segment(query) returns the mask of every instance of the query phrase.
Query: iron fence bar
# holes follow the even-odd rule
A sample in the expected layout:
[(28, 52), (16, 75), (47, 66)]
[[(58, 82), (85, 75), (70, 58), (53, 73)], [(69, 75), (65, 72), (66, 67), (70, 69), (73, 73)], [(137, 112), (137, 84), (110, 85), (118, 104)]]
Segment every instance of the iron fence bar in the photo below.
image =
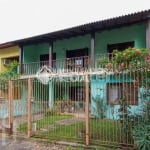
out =
[(86, 129), (86, 136), (85, 134), (86, 140), (85, 138), (86, 142), (86, 145), (89, 145), (89, 76), (87, 73), (85, 76), (85, 104), (86, 102), (85, 107), (85, 115)]
[(31, 136), (32, 132), (32, 121), (31, 123), (32, 119), (32, 114), (31, 105), (32, 91), (32, 83), (30, 78), (29, 77), (27, 83), (29, 84), (27, 85), (28, 89), (28, 94), (27, 107), (28, 113), (27, 111), (28, 121), (28, 129), (27, 134), (28, 132), (28, 138)]
[(9, 99), (8, 97), (9, 100), (8, 109), (9, 107), (8, 111), (9, 109), (8, 115), (9, 113), (8, 118), (9, 126), (9, 130), (10, 134), (12, 134), (13, 124), (13, 83), (10, 79), (8, 82), (8, 95)]

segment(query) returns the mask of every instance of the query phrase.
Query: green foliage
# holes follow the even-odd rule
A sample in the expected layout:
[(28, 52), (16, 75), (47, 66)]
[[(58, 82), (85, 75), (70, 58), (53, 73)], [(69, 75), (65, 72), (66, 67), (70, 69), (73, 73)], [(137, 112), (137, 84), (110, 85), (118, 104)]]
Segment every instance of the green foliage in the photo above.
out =
[(18, 77), (19, 75), (17, 72), (18, 62), (16, 61), (12, 61), (14, 62), (9, 63), (7, 67), (7, 70), (5, 71), (0, 72), (0, 80), (2, 80), (4, 82), (9, 80), (10, 79), (14, 79)]
[[(68, 119), (74, 117), (71, 115), (57, 115), (59, 114), (55, 115), (51, 116), (52, 115), (48, 116), (44, 116), (42, 119), (34, 121), (34, 124), (35, 122), (37, 126), (37, 130), (41, 130), (40, 129), (48, 126), (51, 125), (60, 120)], [(20, 124), (17, 129), (18, 131), (25, 132), (27, 131), (27, 123), (22, 123), (24, 124)]]
[(148, 50), (146, 49), (128, 48), (122, 51), (116, 50), (115, 49), (111, 55), (112, 57), (108, 58), (110, 57), (103, 57), (98, 59), (98, 64), (100, 67), (104, 67), (108, 69), (109, 71), (109, 69), (113, 69), (114, 68), (118, 70), (116, 71), (120, 71), (119, 72), (126, 69), (131, 69), (135, 68), (136, 69), (144, 65), (144, 66), (146, 65), (145, 62), (148, 62), (149, 55), (148, 54)]
[(56, 110), (59, 112), (65, 112), (65, 110), (66, 108), (68, 112), (71, 112), (72, 111), (72, 107), (73, 109), (75, 105), (75, 101), (67, 100), (56, 100), (54, 105)]
[(122, 142), (129, 143), (127, 142), (131, 142), (133, 141), (131, 131), (132, 133), (132, 127), (133, 123), (130, 117), (131, 113), (130, 108), (130, 106), (126, 104), (126, 100), (127, 99), (123, 98), (119, 100), (120, 107), (118, 111), (119, 113), (119, 120), (121, 124), (122, 129), (124, 137), (124, 141)]
[(107, 57), (102, 57), (104, 58), (100, 58), (98, 61), (98, 64), (101, 65), (103, 65), (109, 63), (109, 58)]
[(148, 54), (148, 51), (145, 49), (129, 48), (127, 49), (126, 49), (122, 51), (114, 50), (113, 53), (114, 57), (113, 58), (113, 62), (118, 64), (119, 63), (124, 63), (122, 62), (127, 63), (129, 64), (130, 62), (135, 63), (137, 63), (145, 60), (145, 58)]
[(56, 106), (63, 106), (61, 107), (69, 106), (74, 104), (74, 101), (68, 100), (56, 100), (55, 103)]
[(58, 115), (59, 114), (57, 110), (55, 108), (51, 108), (53, 109), (49, 109), (45, 114), (45, 117), (56, 115)]
[(104, 99), (99, 97), (100, 96), (95, 96), (97, 97), (92, 97), (92, 99), (94, 103), (93, 107), (92, 105), (93, 108), (95, 117), (97, 117), (103, 119), (105, 118), (106, 106), (104, 103)]
[(74, 64), (73, 60), (69, 59), (67, 61), (67, 66), (70, 67), (74, 66)]
[(113, 65), (114, 65), (117, 72), (120, 72), (126, 70), (126, 71), (130, 70), (130, 72), (134, 72), (135, 74), (135, 71), (138, 71), (139, 74), (140, 71), (138, 70), (148, 67), (148, 63), (149, 63), (147, 59), (149, 55), (148, 56), (148, 52), (147, 49), (127, 48), (129, 49), (126, 49), (122, 51), (114, 50), (113, 52), (113, 56), (114, 56), (112, 60)]
[(135, 124), (133, 128), (133, 137), (136, 144), (139, 149), (140, 150), (146, 150), (150, 149), (150, 101), (146, 101), (143, 106), (142, 111), (141, 109), (142, 114), (139, 116), (140, 115), (136, 115), (135, 114), (134, 119)]
[(149, 150), (150, 148), (150, 125), (148, 124), (142, 123), (142, 121), (139, 125), (135, 126), (133, 131), (134, 139), (137, 144), (139, 150)]
[(84, 148), (82, 147), (75, 146), (77, 147), (73, 146), (68, 146), (64, 149), (67, 150), (84, 150)]
[[(48, 138), (52, 140), (62, 140), (76, 142), (76, 141), (82, 143), (80, 142), (84, 143), (85, 141), (85, 124), (84, 120), (82, 121), (75, 121), (71, 123), (73, 124), (68, 124), (64, 125), (58, 124), (58, 120), (55, 120), (56, 118), (56, 116), (52, 117), (53, 116), (50, 116), (51, 120), (50, 120), (45, 123), (43, 123), (43, 121), (38, 122), (37, 126), (37, 128), (40, 124), (41, 128), (51, 125), (50, 124), (52, 125), (52, 122), (50, 121), (53, 121), (53, 125), (55, 124), (55, 128), (51, 128), (46, 131), (36, 133), (38, 137), (43, 138)], [(93, 140), (99, 141), (99, 145), (105, 144), (102, 142), (107, 140), (107, 142), (108, 146), (112, 145), (113, 142), (117, 147), (117, 143), (121, 143), (122, 135), (119, 121), (114, 120), (110, 120), (104, 119), (105, 120), (95, 119), (90, 119), (90, 134), (91, 144), (95, 144), (95, 142)], [(57, 118), (62, 120), (65, 119), (61, 117), (61, 115), (60, 114)], [(81, 131), (84, 131), (84, 138), (82, 134), (81, 136)], [(68, 120), (69, 122), (69, 118), (65, 118)], [(39, 127), (38, 129), (40, 129)], [(101, 142), (100, 140), (101, 138)]]
[(145, 101), (144, 105), (143, 106), (143, 111), (144, 117), (144, 121), (150, 123), (150, 101)]
[[(142, 89), (140, 93), (140, 95), (143, 101), (144, 100), (150, 99), (150, 89), (148, 89), (144, 87), (142, 87)], [(147, 84), (150, 82), (147, 78)], [(147, 86), (149, 86), (148, 84)]]
[(52, 109), (50, 109), (46, 112), (45, 116), (51, 116), (59, 114), (66, 111), (64, 110), (67, 109), (68, 109), (68, 112), (70, 112), (72, 107), (74, 107), (74, 102), (70, 100), (56, 100)]

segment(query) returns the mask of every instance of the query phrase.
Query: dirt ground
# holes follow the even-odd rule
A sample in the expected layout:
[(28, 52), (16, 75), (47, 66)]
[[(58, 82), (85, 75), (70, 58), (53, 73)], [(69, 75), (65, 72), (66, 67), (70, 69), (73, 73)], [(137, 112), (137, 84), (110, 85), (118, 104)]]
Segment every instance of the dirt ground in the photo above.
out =
[(44, 145), (40, 143), (28, 141), (24, 141), (20, 140), (22, 141), (19, 140), (15, 141), (8, 139), (4, 142), (5, 141), (1, 141), (0, 144), (0, 149), (3, 150), (67, 150), (67, 147), (66, 146), (58, 145), (54, 144)]
[(0, 150), (71, 150), (75, 148), (68, 147), (70, 146), (51, 144), (53, 143), (49, 144), (44, 144), (40, 142), (31, 141), (19, 140), (13, 141), (15, 140), (9, 139), (5, 139), (5, 140), (4, 142), (1, 138), (0, 143)]
[(0, 150), (106, 150), (108, 149), (99, 148), (101, 149), (97, 148), (87, 148), (77, 145), (69, 145), (58, 143), (58, 144), (47, 142), (37, 141), (30, 139), (32, 140), (20, 139), (14, 140), (14, 139), (6, 137), (4, 140), (1, 136), (0, 141)]
[(57, 143), (45, 142), (47, 141), (38, 140), (38, 141), (34, 139), (26, 139), (24, 138), (16, 139), (17, 140), (7, 137), (4, 139), (1, 137), (0, 138), (0, 150), (126, 150), (124, 149), (114, 149), (106, 147), (90, 146), (86, 147), (85, 145), (81, 145), (76, 143), (66, 143), (61, 141), (56, 144)]

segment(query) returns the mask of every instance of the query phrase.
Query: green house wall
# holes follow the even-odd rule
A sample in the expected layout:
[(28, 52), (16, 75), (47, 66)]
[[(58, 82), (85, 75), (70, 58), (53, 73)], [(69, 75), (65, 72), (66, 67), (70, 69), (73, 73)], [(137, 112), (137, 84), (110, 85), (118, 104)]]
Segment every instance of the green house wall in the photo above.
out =
[[(98, 99), (103, 101), (104, 112), (106, 118), (113, 119), (119, 119), (119, 113), (120, 105), (114, 105), (108, 104), (107, 99), (107, 83), (119, 83), (134, 82), (134, 78), (131, 77), (131, 75), (124, 74), (120, 75), (109, 75), (105, 76), (102, 78), (99, 77), (101, 76), (95, 76), (91, 77), (91, 110), (91, 114), (97, 117), (102, 117), (98, 115), (97, 111), (95, 111), (96, 105), (96, 104), (93, 99), (97, 97)], [(145, 100), (148, 98), (146, 96), (146, 99), (142, 96), (141, 95), (143, 92), (143, 87), (139, 87), (138, 90), (138, 105), (130, 105), (130, 107), (129, 109), (131, 114), (141, 113), (142, 107), (144, 103)], [(129, 94), (131, 93), (127, 93), (125, 94)]]
[(124, 27), (122, 27), (110, 30), (106, 30), (99, 32), (96, 33), (95, 38), (95, 50), (96, 54), (102, 53), (106, 53), (107, 51), (107, 44), (121, 43), (130, 41), (134, 41), (135, 43), (135, 47), (138, 48), (145, 48), (146, 46), (146, 25), (143, 23), (139, 23), (137, 24)]
[[(57, 40), (54, 42), (53, 43), (53, 52), (56, 53), (56, 59), (62, 59), (66, 58), (66, 50), (71, 50), (83, 48), (88, 48), (90, 54), (90, 35), (87, 35), (83, 36), (73, 37), (69, 39)], [(49, 52), (49, 44), (47, 43), (38, 43), (40, 44), (24, 46), (23, 49), (24, 50), (23, 57), (23, 63), (36, 62), (40, 61), (40, 55), (44, 54), (48, 54)]]
[(28, 45), (23, 47), (23, 63), (35, 62), (39, 62), (40, 60), (40, 56), (41, 54), (45, 54), (49, 53), (49, 44), (47, 43), (41, 43), (33, 45)]
[(58, 59), (62, 59), (66, 58), (66, 50), (73, 50), (77, 49), (88, 48), (89, 50), (89, 54), (90, 52), (90, 37), (91, 39), (90, 35), (86, 35), (84, 36), (80, 36), (74, 37), (67, 39), (62, 40), (58, 40), (53, 43), (53, 52), (57, 53), (56, 54), (56, 58)]
[[(146, 25), (143, 23), (139, 23), (137, 24), (124, 27), (117, 28), (109, 30), (100, 31), (95, 33), (95, 53), (98, 54), (106, 53), (107, 51), (107, 44), (121, 43), (123, 42), (134, 41), (135, 43), (135, 47), (140, 48), (145, 48), (146, 46)], [(58, 40), (57, 40), (53, 42), (53, 52), (57, 53), (56, 54), (56, 59), (65, 59), (66, 57), (66, 50), (72, 50), (77, 49), (88, 48), (89, 50), (89, 54), (90, 56), (91, 42), (91, 36), (90, 34), (86, 34), (88, 35), (74, 37), (66, 39)], [(40, 44), (36, 44), (25, 46), (23, 47), (24, 51), (23, 56), (23, 61), (24, 63), (33, 62), (38, 62), (40, 59), (40, 55), (43, 54), (48, 54), (49, 52), (49, 44), (47, 43), (38, 43)]]

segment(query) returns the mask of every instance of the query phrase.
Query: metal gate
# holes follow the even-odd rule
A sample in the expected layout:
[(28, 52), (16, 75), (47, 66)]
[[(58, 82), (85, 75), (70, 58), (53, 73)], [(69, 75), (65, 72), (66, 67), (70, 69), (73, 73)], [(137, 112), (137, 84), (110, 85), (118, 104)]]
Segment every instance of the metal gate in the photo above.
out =
[(1, 81), (0, 93), (1, 99), (0, 97), (1, 102), (0, 107), (1, 128), (1, 131), (7, 133), (15, 135), (17, 134), (18, 135), (25, 134), (27, 130), (27, 126), (25, 125), (27, 122), (27, 91), (27, 80), (12, 80), (8, 81)]
[(1, 115), (7, 114), (6, 119), (8, 123), (8, 128), (15, 134), (31, 136), (46, 139), (56, 140), (71, 141), (85, 143), (86, 145), (95, 144), (121, 146), (133, 146), (136, 136), (138, 136), (136, 131), (141, 129), (141, 122), (147, 123), (150, 119), (150, 114), (149, 109), (150, 107), (149, 80), (148, 76), (150, 72), (146, 69), (142, 68), (131, 72), (124, 72), (113, 74), (109, 73), (109, 74), (91, 74), (86, 73), (82, 76), (82, 80), (78, 80), (74, 78), (56, 78), (52, 80), (47, 84), (44, 84), (37, 79), (32, 78), (21, 80), (10, 80), (5, 86), (1, 86), (2, 90), (0, 94), (5, 97), (5, 104), (1, 104), (0, 107)]
[(8, 83), (6, 82), (1, 81), (0, 84), (0, 132), (4, 132), (6, 129), (6, 127), (9, 131), (10, 132), (9, 128), (10, 126), (9, 111), (9, 105), (10, 105), (9, 101), (10, 95), (8, 95), (10, 89), (8, 89)]
[[(72, 141), (85, 143), (86, 145), (93, 144), (120, 146), (133, 146), (135, 141), (136, 130), (140, 128), (142, 121), (146, 122), (149, 118), (149, 107), (148, 72), (146, 69), (140, 68), (140, 70), (136, 70), (132, 72), (122, 72), (114, 74), (109, 73), (104, 75), (94, 75), (84, 74), (84, 79), (79, 82), (73, 79), (57, 79), (50, 81), (48, 85), (44, 85), (36, 79), (30, 81), (32, 89), (32, 98), (28, 107), (28, 109), (31, 108), (31, 115), (28, 119), (32, 130), (32, 135), (36, 137), (45, 138), (55, 140)], [(32, 120), (30, 123), (30, 119)]]
[(28, 86), (28, 80), (26, 79), (18, 79), (16, 80), (12, 80), (12, 96), (11, 105), (12, 113), (10, 117), (12, 118), (13, 127), (13, 131), (12, 131), (14, 136), (16, 135), (23, 136), (27, 136), (27, 132), (28, 126), (27, 127), (28, 111), (28, 91), (29, 93)]
[(47, 85), (43, 85), (42, 83), (35, 79), (33, 79), (30, 84), (32, 84), (32, 90), (31, 111), (32, 111), (31, 116), (32, 123), (31, 125), (32, 129), (32, 133), (31, 135), (36, 137), (52, 139), (53, 140), (62, 140), (84, 142), (85, 134), (85, 83), (83, 82), (73, 82), (65, 80), (60, 80), (56, 79), (52, 81)]

